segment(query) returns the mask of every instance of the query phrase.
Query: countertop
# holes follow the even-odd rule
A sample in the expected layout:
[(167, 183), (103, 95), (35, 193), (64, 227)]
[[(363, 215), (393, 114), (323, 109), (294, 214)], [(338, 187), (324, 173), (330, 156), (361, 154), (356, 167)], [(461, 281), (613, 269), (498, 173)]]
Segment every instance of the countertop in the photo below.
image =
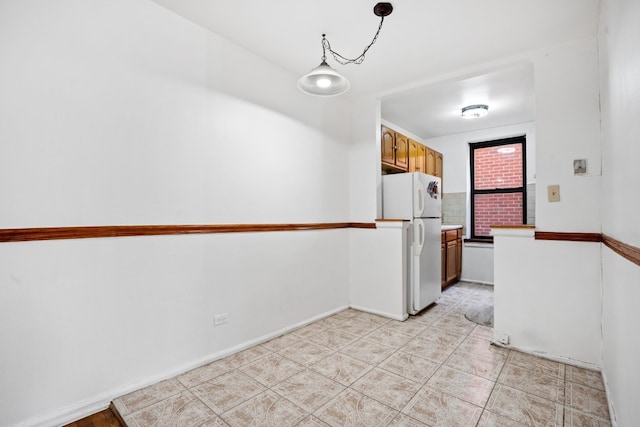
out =
[(461, 225), (442, 225), (441, 227), (442, 231), (450, 230), (454, 229), (458, 229), (464, 227)]

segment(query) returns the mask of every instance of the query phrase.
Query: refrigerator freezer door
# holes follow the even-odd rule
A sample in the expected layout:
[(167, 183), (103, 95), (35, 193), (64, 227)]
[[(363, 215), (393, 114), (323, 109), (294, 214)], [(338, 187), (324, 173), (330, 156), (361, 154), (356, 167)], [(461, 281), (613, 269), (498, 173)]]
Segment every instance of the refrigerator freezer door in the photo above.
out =
[(411, 254), (412, 258), (411, 287), (409, 294), (412, 296), (410, 305), (408, 308), (410, 314), (415, 314), (425, 308), (436, 300), (441, 295), (441, 222), (440, 218), (424, 218), (426, 219), (415, 220), (413, 249)]
[(388, 219), (398, 219), (411, 220), (414, 216), (414, 195), (413, 174), (405, 173), (397, 173), (399, 174), (386, 175), (382, 177), (383, 218)]
[(424, 216), (426, 199), (426, 187), (417, 174), (413, 181), (413, 189), (414, 187), (413, 195), (413, 204), (414, 210), (413, 215), (416, 219)]
[(440, 178), (422, 173), (397, 173), (399, 174), (386, 175), (382, 177), (383, 218), (388, 219), (401, 219), (410, 220), (414, 218), (431, 217), (441, 217), (441, 209)]

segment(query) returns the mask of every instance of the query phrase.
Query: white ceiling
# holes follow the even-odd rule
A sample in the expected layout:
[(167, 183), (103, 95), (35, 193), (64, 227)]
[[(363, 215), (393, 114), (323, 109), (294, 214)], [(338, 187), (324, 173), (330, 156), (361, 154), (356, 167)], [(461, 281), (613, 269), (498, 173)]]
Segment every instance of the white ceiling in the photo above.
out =
[[(382, 103), (382, 117), (392, 123), (411, 132), (424, 139), (440, 136), (534, 121), (535, 117), (533, 70), (533, 63), (521, 62), (504, 68), (461, 79), (448, 80), (416, 88), (385, 97)], [(476, 104), (484, 104), (490, 107), (487, 116), (476, 119), (462, 119), (461, 114), (461, 107)]]
[[(597, 29), (600, 0), (392, 0), (394, 12), (386, 18), (379, 38), (360, 65), (338, 65), (329, 57), (328, 63), (351, 81), (351, 90), (344, 96), (383, 95), (383, 118), (399, 125), (423, 138), (431, 137), (534, 120), (533, 103), (533, 72), (530, 64), (518, 64), (477, 75), (416, 88), (419, 82), (437, 81), (439, 77), (548, 46), (595, 35)], [(347, 57), (357, 57), (375, 34), (380, 19), (372, 13), (376, 0), (190, 0), (152, 0), (157, 3), (292, 72), (292, 85), (296, 85), (297, 78), (319, 64), (322, 53), (321, 34), (326, 33), (333, 49)], [(463, 122), (456, 113), (465, 103), (478, 103), (484, 95), (490, 107), (489, 115), (481, 119)], [(400, 94), (400, 89), (414, 87)]]

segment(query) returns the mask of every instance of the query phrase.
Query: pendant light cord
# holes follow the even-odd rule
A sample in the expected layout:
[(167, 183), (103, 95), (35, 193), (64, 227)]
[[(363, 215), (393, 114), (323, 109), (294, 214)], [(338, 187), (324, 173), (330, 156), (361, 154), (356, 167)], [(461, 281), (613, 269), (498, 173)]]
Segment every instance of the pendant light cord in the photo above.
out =
[(322, 35), (322, 39), (323, 53), (322, 60), (325, 61), (326, 57), (325, 51), (329, 51), (333, 56), (335, 61), (343, 65), (350, 64), (360, 64), (364, 61), (366, 53), (376, 41), (380, 33), (384, 20), (384, 16), (381, 16), (381, 20), (377, 31), (370, 44), (366, 47), (361, 55), (353, 59), (349, 59), (332, 50), (329, 42), (326, 38), (325, 34)]

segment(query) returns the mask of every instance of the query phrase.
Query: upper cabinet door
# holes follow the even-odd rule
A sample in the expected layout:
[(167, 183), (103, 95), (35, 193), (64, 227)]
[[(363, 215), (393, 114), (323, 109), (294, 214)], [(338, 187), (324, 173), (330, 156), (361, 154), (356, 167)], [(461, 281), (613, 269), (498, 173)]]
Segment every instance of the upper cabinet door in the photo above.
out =
[(395, 165), (395, 132), (389, 129), (382, 125), (381, 157), (382, 162), (392, 165)]
[(395, 135), (395, 150), (396, 152), (395, 165), (402, 169), (407, 170), (408, 166), (409, 152), (409, 139), (405, 136), (401, 134), (396, 132)]
[(417, 148), (418, 156), (417, 154), (416, 167), (416, 171), (419, 172), (426, 173), (426, 149), (427, 149), (424, 145), (420, 144), (418, 144)]
[(408, 172), (420, 172), (421, 170), (419, 163), (419, 155), (418, 153), (420, 144), (413, 140), (409, 138), (409, 149), (408, 168)]
[(442, 153), (436, 152), (435, 153), (436, 158), (435, 169), (435, 173), (434, 175), (438, 177), (443, 178), (443, 157)]
[(426, 173), (432, 175), (436, 176), (436, 164), (435, 151), (430, 148), (426, 147)]

